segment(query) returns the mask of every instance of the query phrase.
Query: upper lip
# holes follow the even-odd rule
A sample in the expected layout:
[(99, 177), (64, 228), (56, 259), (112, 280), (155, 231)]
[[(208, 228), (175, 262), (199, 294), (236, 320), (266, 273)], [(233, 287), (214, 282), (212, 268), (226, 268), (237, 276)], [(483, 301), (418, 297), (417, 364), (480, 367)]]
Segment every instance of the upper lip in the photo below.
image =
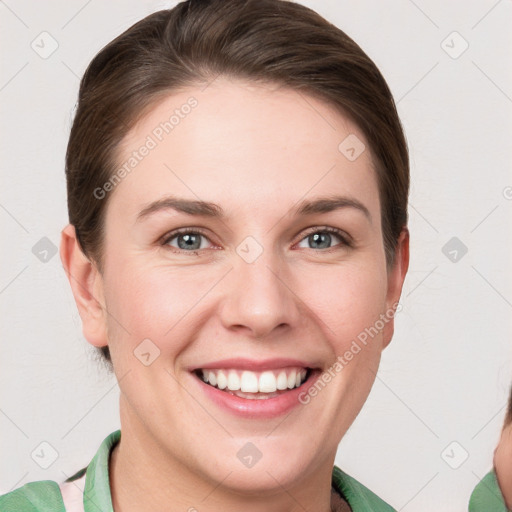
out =
[(278, 358), (259, 360), (253, 360), (245, 358), (232, 358), (201, 364), (203, 365), (191, 367), (189, 371), (195, 371), (201, 369), (236, 369), (254, 371), (258, 371), (291, 367), (313, 368), (310, 363), (296, 359), (290, 358)]

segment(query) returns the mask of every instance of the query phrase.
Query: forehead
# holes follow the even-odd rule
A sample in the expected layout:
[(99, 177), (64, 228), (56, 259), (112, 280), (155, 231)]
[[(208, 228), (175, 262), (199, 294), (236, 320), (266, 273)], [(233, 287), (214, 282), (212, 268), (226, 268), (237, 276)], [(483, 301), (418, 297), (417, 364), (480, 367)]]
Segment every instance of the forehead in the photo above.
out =
[(368, 208), (378, 216), (379, 209), (378, 188), (370, 150), (363, 134), (356, 124), (326, 103), (303, 93), (272, 84), (256, 84), (219, 78), (207, 87), (191, 87), (163, 98), (139, 121), (122, 142), (117, 157), (119, 167), (125, 166), (126, 176), (115, 188), (112, 201), (127, 214), (135, 214), (147, 203), (167, 194), (190, 198), (223, 202), (226, 210), (239, 208), (243, 205), (280, 210), (310, 196), (338, 193), (366, 199)]

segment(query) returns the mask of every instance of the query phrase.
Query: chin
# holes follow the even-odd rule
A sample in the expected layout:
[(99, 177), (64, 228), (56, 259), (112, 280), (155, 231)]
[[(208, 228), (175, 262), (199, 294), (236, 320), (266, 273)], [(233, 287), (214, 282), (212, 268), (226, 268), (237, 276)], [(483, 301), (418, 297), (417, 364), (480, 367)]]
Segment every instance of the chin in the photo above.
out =
[(258, 464), (251, 468), (239, 468), (228, 470), (225, 475), (232, 471), (222, 484), (226, 489), (230, 489), (233, 493), (248, 496), (260, 496), (263, 494), (270, 496), (282, 493), (283, 488), (287, 489), (293, 485), (294, 481), (300, 478), (300, 473), (289, 465), (277, 462), (268, 466), (262, 466), (257, 469)]

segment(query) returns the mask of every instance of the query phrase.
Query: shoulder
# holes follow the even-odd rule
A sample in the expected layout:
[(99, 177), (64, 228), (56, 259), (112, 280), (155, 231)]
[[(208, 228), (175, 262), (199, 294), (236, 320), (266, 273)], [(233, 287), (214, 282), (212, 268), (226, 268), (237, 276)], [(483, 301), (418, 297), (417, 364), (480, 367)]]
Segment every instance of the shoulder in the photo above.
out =
[(58, 482), (50, 480), (44, 480), (31, 482), (0, 496), (0, 512), (66, 512), (66, 505), (72, 506), (80, 502), (91, 502), (94, 509), (104, 511), (112, 509), (109, 484), (108, 467), (108, 462), (111, 450), (121, 438), (121, 431), (117, 430), (108, 435), (103, 441), (90, 463), (63, 482)]
[(494, 470), (490, 470), (476, 486), (471, 495), (468, 508), (469, 512), (485, 512), (492, 510), (495, 512), (507, 512), (507, 510)]
[(49, 480), (37, 481), (28, 483), (6, 494), (0, 496), (0, 512), (65, 512), (65, 508), (59, 486), (57, 482)]
[(395, 512), (397, 511), (385, 502), (369, 489), (336, 466), (333, 467), (332, 482), (333, 486), (343, 495), (350, 506), (353, 512)]

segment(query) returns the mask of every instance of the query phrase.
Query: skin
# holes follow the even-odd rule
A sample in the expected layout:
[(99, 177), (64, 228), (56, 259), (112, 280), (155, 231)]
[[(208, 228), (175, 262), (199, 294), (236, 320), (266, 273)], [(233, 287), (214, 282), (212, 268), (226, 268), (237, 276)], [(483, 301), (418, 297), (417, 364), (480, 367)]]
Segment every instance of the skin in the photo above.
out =
[(494, 454), (494, 467), (502, 494), (508, 509), (512, 509), (512, 423), (504, 427), (501, 434), (500, 440)]
[[(373, 385), (382, 352), (393, 336), (392, 319), (309, 404), (294, 408), (290, 415), (266, 420), (241, 418), (214, 405), (200, 390), (188, 368), (230, 357), (264, 358), (297, 357), (326, 370), (349, 348), (352, 341), (398, 301), (408, 266), (408, 234), (405, 228), (398, 242), (394, 266), (386, 267), (377, 182), (368, 143), (356, 125), (323, 102), (281, 87), (228, 80), (222, 76), (204, 90), (193, 87), (163, 99), (127, 135), (118, 159), (121, 165), (155, 128), (192, 95), (199, 105), (112, 191), (105, 219), (105, 264), (103, 276), (80, 251), (71, 225), (62, 230), (61, 255), (80, 312), (85, 337), (94, 347), (109, 345), (120, 390), (120, 414), (122, 438), (110, 461), (110, 476), (115, 512), (167, 510), (172, 502), (173, 510), (273, 512), (298, 511), (327, 512), (330, 508), (331, 475), (338, 444), (361, 409)], [(227, 212), (224, 221), (166, 210), (137, 223), (137, 214), (150, 203), (168, 194), (218, 203)], [(369, 218), (356, 208), (347, 207), (331, 212), (296, 218), (290, 211), (300, 201), (334, 194), (355, 198), (369, 210)], [(196, 256), (179, 247), (176, 237), (165, 246), (157, 243), (163, 236), (180, 227), (201, 228), (206, 232)], [(318, 248), (309, 236), (327, 226), (341, 229), (354, 239), (350, 248), (333, 234), (327, 248)], [(338, 149), (339, 143), (354, 133), (368, 148), (352, 163)], [(160, 356), (146, 367), (132, 353), (147, 337), (160, 348)], [(264, 248), (262, 254), (250, 265), (235, 250), (250, 235)], [(235, 454), (249, 441), (262, 452), (262, 458), (251, 468), (244, 467)]]

